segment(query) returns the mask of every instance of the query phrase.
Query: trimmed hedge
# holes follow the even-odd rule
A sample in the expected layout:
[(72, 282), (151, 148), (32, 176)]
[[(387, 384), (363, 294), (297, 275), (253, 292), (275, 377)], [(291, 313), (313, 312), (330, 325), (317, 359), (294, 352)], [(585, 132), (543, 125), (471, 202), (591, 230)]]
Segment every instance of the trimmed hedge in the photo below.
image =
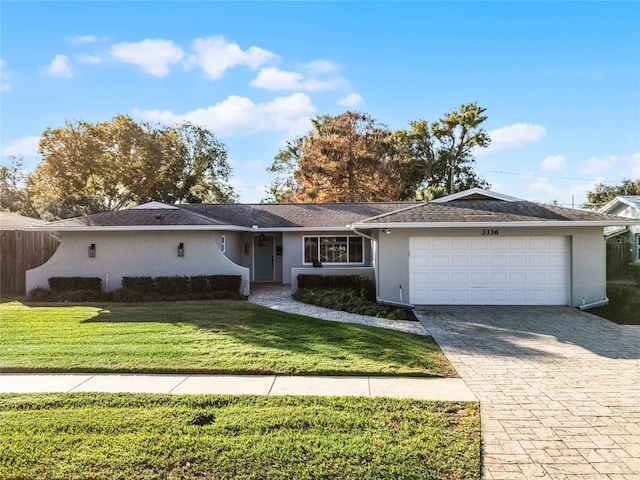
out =
[(239, 294), (241, 283), (241, 277), (234, 275), (212, 275), (210, 276), (194, 276), (190, 277), (184, 276), (162, 277), (123, 277), (122, 282), (122, 289), (137, 293), (146, 294), (154, 294), (162, 296), (170, 296), (191, 294), (193, 295), (210, 294), (216, 292), (223, 292), (233, 294)]
[(630, 262), (628, 271), (635, 282), (637, 286), (640, 286), (640, 263), (631, 263)]
[(298, 290), (293, 296), (294, 300), (327, 308), (353, 313), (397, 320), (417, 320), (411, 309), (380, 304), (376, 302), (376, 292), (375, 283), (367, 275), (327, 275), (301, 274), (298, 277)]
[(66, 292), (83, 290), (102, 291), (102, 280), (97, 277), (50, 277), (48, 280), (49, 288), (55, 292)]
[(327, 275), (301, 274), (297, 276), (299, 289), (321, 289), (325, 290), (340, 289), (356, 290), (360, 295), (369, 300), (376, 301), (376, 292), (375, 283), (367, 275)]
[[(106, 302), (110, 301), (129, 302), (229, 299), (240, 300), (246, 298), (239, 293), (242, 277), (229, 275), (213, 275), (211, 276), (196, 276), (190, 277), (184, 276), (162, 277), (123, 277), (122, 288), (111, 292), (102, 292), (100, 279), (73, 277), (66, 278), (58, 277), (53, 277), (49, 279), (50, 288), (35, 288), (29, 292), (29, 300), (37, 302)], [(74, 290), (56, 290), (54, 288), (72, 288), (77, 285), (81, 287)], [(99, 288), (95, 289), (97, 279)]]

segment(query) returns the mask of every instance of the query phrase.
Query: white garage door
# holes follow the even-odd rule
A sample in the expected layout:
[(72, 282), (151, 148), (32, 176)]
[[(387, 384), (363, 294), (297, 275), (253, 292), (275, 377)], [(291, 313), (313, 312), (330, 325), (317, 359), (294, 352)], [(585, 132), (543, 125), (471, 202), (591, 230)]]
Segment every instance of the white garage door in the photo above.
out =
[(466, 305), (569, 305), (569, 237), (555, 236), (537, 237), (410, 237), (410, 302), (419, 305), (442, 305), (447, 304)]

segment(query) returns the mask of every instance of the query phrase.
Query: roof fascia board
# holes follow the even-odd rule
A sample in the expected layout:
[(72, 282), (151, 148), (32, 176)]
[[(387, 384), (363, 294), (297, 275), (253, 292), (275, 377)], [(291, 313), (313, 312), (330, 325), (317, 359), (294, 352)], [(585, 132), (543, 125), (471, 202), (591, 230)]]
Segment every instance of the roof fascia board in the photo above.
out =
[(56, 231), (60, 232), (81, 231), (127, 231), (131, 232), (136, 231), (240, 231), (240, 232), (253, 230), (248, 227), (244, 227), (229, 225), (172, 225), (156, 226), (152, 225), (130, 226), (105, 226), (87, 225), (77, 226), (45, 225), (41, 226), (26, 227), (25, 230), (34, 231)]
[(558, 227), (617, 226), (640, 225), (640, 219), (630, 221), (609, 221), (605, 220), (591, 221), (555, 221), (551, 220), (543, 221), (517, 221), (503, 222), (490, 220), (478, 222), (418, 222), (408, 223), (404, 222), (400, 223), (354, 223), (351, 228), (366, 229), (399, 228), (399, 229), (418, 228), (464, 228), (471, 227), (476, 228), (481, 227), (486, 229), (488, 224), (496, 227)]

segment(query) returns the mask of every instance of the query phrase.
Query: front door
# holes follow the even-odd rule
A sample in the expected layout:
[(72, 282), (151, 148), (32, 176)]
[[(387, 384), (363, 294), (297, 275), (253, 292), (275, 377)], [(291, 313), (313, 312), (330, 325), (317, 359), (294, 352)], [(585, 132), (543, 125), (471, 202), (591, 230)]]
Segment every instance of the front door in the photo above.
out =
[(259, 282), (274, 281), (274, 236), (261, 234), (254, 236), (253, 245), (253, 280)]

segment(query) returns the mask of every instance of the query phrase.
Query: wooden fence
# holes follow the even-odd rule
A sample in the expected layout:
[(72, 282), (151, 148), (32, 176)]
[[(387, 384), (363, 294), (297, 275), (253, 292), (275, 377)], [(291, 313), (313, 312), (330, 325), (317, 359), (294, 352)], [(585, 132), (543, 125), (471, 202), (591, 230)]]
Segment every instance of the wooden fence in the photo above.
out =
[(48, 232), (29, 232), (17, 230), (5, 230), (0, 232), (0, 295), (21, 295), (26, 293), (25, 276), (26, 270), (36, 267), (46, 262), (53, 255), (60, 242)]
[(634, 246), (627, 236), (621, 235), (607, 239), (606, 250), (606, 276), (607, 280), (617, 280), (630, 279), (628, 264), (632, 262), (632, 249)]

